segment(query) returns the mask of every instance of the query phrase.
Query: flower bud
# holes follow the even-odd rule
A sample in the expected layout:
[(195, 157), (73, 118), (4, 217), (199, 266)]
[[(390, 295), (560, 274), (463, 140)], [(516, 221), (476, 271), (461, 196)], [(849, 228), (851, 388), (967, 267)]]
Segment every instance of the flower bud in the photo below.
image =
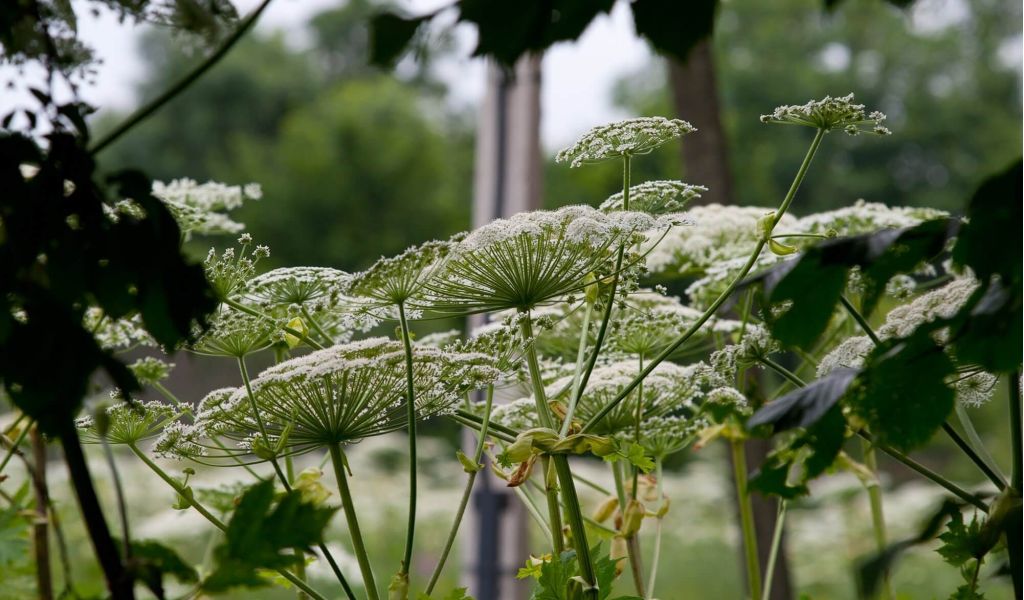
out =
[(623, 516), (623, 521), (620, 533), (627, 538), (633, 536), (640, 530), (646, 510), (643, 504), (639, 500), (631, 499), (627, 504)]
[[(303, 338), (308, 335), (308, 329), (304, 322), (301, 318), (295, 317), (288, 322), (286, 327), (302, 334)], [(285, 330), (284, 336), (284, 340), (291, 350), (301, 344), (301, 338), (292, 334)]]
[(599, 523), (603, 522), (613, 515), (618, 506), (618, 500), (614, 497), (609, 497), (597, 507), (592, 516), (593, 520)]
[(609, 551), (609, 559), (615, 562), (615, 571), (616, 577), (622, 574), (628, 554), (627, 540), (624, 537), (617, 535), (612, 538)]

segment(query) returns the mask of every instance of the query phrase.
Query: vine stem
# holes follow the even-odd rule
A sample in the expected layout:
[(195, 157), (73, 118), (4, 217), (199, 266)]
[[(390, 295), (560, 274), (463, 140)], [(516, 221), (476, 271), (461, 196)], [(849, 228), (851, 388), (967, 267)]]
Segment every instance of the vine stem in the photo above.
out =
[(751, 599), (760, 599), (762, 592), (756, 533), (754, 526), (753, 510), (747, 485), (747, 467), (743, 441), (733, 440), (730, 443), (734, 468), (734, 475), (741, 521), (741, 528), (743, 539), (749, 591)]
[[(585, 433), (591, 429), (620, 403), (659, 365), (690, 339), (714, 314), (731, 295), (754, 266), (767, 241), (767, 236), (758, 242), (744, 266), (730, 284), (693, 324), (678, 338), (655, 356), (643, 371), (620, 391), (616, 398), (607, 404), (584, 425), (580, 432)], [(819, 128), (786, 195), (772, 220), (767, 235), (777, 225), (790, 206), (827, 131)]]
[(330, 454), (336, 477), (343, 508), (357, 560), (363, 579), (365, 589), (370, 600), (379, 600), (378, 594), (371, 567), (361, 533), (345, 470), (347, 466), (340, 444), (332, 444), (330, 448)]
[[(876, 442), (868, 432), (861, 430), (855, 430), (856, 434), (874, 445), (874, 447), (928, 479), (987, 514), (989, 510), (988, 505), (981, 499), (967, 491), (935, 472), (888, 445)], [(799, 387), (805, 387), (807, 383), (789, 371), (779, 373), (785, 377), (787, 372), (794, 379), (790, 380)], [(774, 361), (762, 360), (761, 363), (774, 369)]]
[[(872, 519), (873, 530), (877, 549), (881, 553), (885, 551), (888, 545), (886, 525), (882, 500), (882, 492), (879, 479), (876, 455), (874, 447), (862, 438), (861, 442), (865, 467), (871, 472), (873, 480), (865, 483), (866, 490), (868, 494)], [(895, 597), (891, 582), (890, 574), (887, 569), (883, 575), (882, 588), (883, 599), (890, 600)]]
[(404, 347), (407, 387), (407, 425), (409, 448), (409, 499), (407, 529), (405, 547), (400, 574), (407, 579), (411, 563), (415, 531), (417, 496), (417, 459), (415, 390), (411, 341), (408, 324), (403, 301), (398, 303), (402, 339)]
[[(468, 477), (457, 512), (438, 563), (431, 576), (425, 591), (427, 595), (431, 594), (439, 578), (456, 538), (479, 470), (474, 470), (468, 474)], [(473, 457), (474, 464), (480, 465), (485, 445), (493, 400), (494, 389), (493, 385), (489, 385), (486, 392), (483, 423)]]
[[(193, 495), (188, 493), (182, 484), (169, 475), (134, 444), (128, 444), (129, 448), (144, 464), (188, 502), (192, 508), (223, 533), (227, 531), (227, 525), (196, 500)], [(326, 600), (326, 598), (295, 575), (286, 569), (274, 569), (277, 573), (315, 600)]]
[(89, 150), (94, 156), (110, 145), (189, 87), (205, 73), (224, 57), (228, 52), (252, 27), (267, 7), (271, 0), (263, 0), (238, 26), (218, 47), (212, 54), (160, 95), (133, 113), (113, 130), (91, 146)]

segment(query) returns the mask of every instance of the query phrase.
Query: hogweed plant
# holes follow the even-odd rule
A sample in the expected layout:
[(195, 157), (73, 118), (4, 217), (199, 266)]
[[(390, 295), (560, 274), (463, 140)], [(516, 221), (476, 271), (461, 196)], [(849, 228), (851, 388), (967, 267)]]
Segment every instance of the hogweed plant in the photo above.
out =
[[(982, 240), (1014, 219), (993, 219), (993, 207), (1015, 202), (1013, 169), (987, 182), (968, 206), (966, 220), (924, 208), (896, 208), (862, 202), (799, 218), (789, 214), (816, 154), (829, 133), (889, 135), (882, 113), (868, 112), (849, 95), (776, 108), (762, 122), (808, 127), (813, 138), (788, 191), (776, 207), (686, 206), (707, 188), (677, 181), (631, 182), (632, 161), (695, 129), (683, 120), (635, 118), (594, 129), (556, 157), (576, 168), (604, 160), (622, 164), (622, 190), (601, 203), (519, 214), (442, 241), (426, 242), (354, 274), (323, 267), (290, 267), (258, 273), (269, 250), (242, 233), (237, 248), (210, 251), (204, 268), (220, 304), (183, 350), (235, 362), (239, 380), (200, 399), (179, 400), (165, 384), (173, 365), (152, 355), (130, 366), (137, 379), (163, 395), (164, 402), (134, 402), (117, 394), (77, 422), (83, 441), (130, 451), (176, 492), (176, 508), (196, 511), (225, 536), (200, 570), (178, 558), (148, 556), (123, 519), (125, 552), (140, 552), (151, 567), (205, 593), (284, 582), (305, 598), (430, 599), (445, 568), (476, 480), (486, 468), (507, 482), (547, 539), (535, 546), (518, 576), (536, 580), (534, 598), (605, 600), (616, 590), (633, 590), (629, 598), (675, 597), (658, 584), (664, 518), (670, 508), (662, 468), (672, 456), (722, 441), (730, 450), (749, 599), (767, 600), (788, 504), (809, 493), (812, 480), (840, 470), (855, 474), (863, 483), (876, 553), (857, 566), (862, 596), (897, 597), (889, 575), (897, 554), (942, 532), (940, 554), (965, 575), (955, 598), (979, 598), (1004, 547), (1012, 573), (1020, 574), (1020, 344), (1004, 343), (1006, 322), (1020, 324), (1020, 263), (993, 261)], [(467, 473), (464, 491), (430, 579), (419, 581), (411, 560), (417, 517), (417, 424), (429, 418), (448, 420), (477, 434), (472, 456), (459, 452), (448, 468)], [(402, 430), (408, 432), (409, 490), (404, 553), (388, 565), (371, 564), (358, 515), (372, 506), (346, 456), (362, 439)], [(885, 453), (953, 495), (914, 540), (889, 540), (876, 454)], [(153, 188), (185, 233), (238, 233), (242, 226), (223, 214), (260, 190), (182, 181)], [(1014, 454), (1009, 478), (972, 424), (971, 411), (995, 395), (1001, 375), (1008, 384)], [(907, 456), (942, 429), (992, 487), (971, 492)], [(104, 349), (162, 351), (134, 314), (111, 319), (96, 307), (86, 312), (86, 325)], [(777, 498), (780, 507), (767, 570), (760, 570), (751, 497), (755, 493)], [(198, 486), (192, 464), (237, 469), (255, 482), (210, 505), (216, 493)], [(345, 574), (324, 543), (323, 530), (340, 508), (359, 571)], [(458, 331), (416, 338), (417, 321), (478, 314), (490, 320), (464, 337)], [(336, 497), (315, 469), (295, 473), (294, 456), (321, 454), (334, 470)], [(746, 441), (778, 434), (775, 448), (762, 465), (746, 465)], [(305, 573), (309, 561), (327, 562), (339, 589), (315, 590)], [(582, 478), (572, 467), (593, 456), (607, 465), (604, 483)], [(252, 377), (247, 364), (255, 354), (273, 355), (274, 364)], [(153, 457), (182, 460), (180, 476), (166, 471)], [(391, 337), (366, 337), (377, 325), (398, 322)], [(600, 502), (585, 507), (577, 487), (596, 489)], [(515, 391), (519, 399), (499, 404), (495, 390)], [(253, 467), (269, 462), (275, 477), (263, 479)], [(25, 436), (8, 443), (7, 462)], [(131, 218), (131, 206), (107, 218)], [(654, 535), (645, 557), (640, 538)], [(394, 573), (383, 590), (381, 572)]]

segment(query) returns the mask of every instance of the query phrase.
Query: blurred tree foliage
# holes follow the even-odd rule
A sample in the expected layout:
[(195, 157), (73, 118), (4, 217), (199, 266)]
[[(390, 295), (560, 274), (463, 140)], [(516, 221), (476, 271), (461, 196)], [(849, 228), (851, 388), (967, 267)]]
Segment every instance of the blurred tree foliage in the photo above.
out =
[[(816, 158), (816, 167), (804, 184), (795, 211), (800, 214), (847, 205), (858, 198), (895, 205), (925, 205), (958, 211), (982, 177), (1014, 160), (1021, 146), (1020, 4), (1007, 0), (919, 3), (916, 16), (879, 1), (844, 2), (832, 12), (823, 11), (818, 0), (732, 0), (721, 5), (714, 38), (715, 60), (739, 204), (772, 206), (783, 195), (808, 143), (806, 132), (762, 125), (757, 117), (781, 104), (801, 104), (811, 98), (855, 92), (858, 102), (887, 113), (894, 135), (881, 140), (853, 140), (830, 146)], [(631, 112), (644, 115), (669, 115), (672, 111), (664, 64), (659, 61), (619, 82), (616, 92), (617, 103)], [(558, 204), (605, 196), (622, 185), (617, 167), (569, 171), (559, 166), (547, 170), (550, 203)], [(662, 152), (635, 162), (662, 177), (680, 177), (679, 154)]]
[[(253, 34), (188, 92), (138, 128), (132, 137), (111, 148), (103, 158), (107, 166), (140, 166), (162, 181), (183, 177), (239, 183), (253, 181), (263, 185), (265, 199), (238, 212), (258, 241), (271, 245), (273, 265), (317, 264), (349, 269), (363, 268), (380, 256), (398, 253), (413, 242), (452, 234), (469, 226), (473, 144), (471, 128), (444, 105), (444, 89), (431, 75), (431, 61), (422, 61), (408, 78), (399, 78), (374, 70), (366, 64), (366, 21), (373, 2), (354, 0), (343, 7), (316, 15), (311, 21), (312, 47), (302, 51), (289, 47), (282, 35)], [(137, 90), (142, 99), (154, 96), (198, 60), (174, 39), (154, 31), (142, 43), (147, 74)], [(203, 252), (208, 242), (196, 241), (196, 252)], [(99, 126), (118, 119), (107, 116)]]

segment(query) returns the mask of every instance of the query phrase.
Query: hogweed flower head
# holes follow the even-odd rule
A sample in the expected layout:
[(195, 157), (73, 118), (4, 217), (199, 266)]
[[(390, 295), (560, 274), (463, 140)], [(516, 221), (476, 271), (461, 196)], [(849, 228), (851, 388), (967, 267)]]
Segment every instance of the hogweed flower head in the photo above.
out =
[(170, 371), (176, 366), (172, 363), (169, 363), (154, 357), (144, 357), (136, 361), (128, 366), (139, 382), (145, 385), (151, 385), (157, 383), (169, 377)]
[(866, 114), (864, 105), (855, 103), (853, 93), (835, 98), (828, 96), (820, 100), (812, 100), (802, 105), (785, 105), (775, 108), (773, 112), (760, 117), (761, 123), (771, 123), (799, 125), (826, 131), (841, 130), (850, 135), (858, 135), (865, 132), (880, 135), (890, 135), (891, 131), (882, 125), (887, 116), (877, 110)]
[(204, 262), (204, 267), (208, 281), (219, 298), (224, 299), (229, 297), (242, 288), (245, 284), (256, 276), (256, 266), (259, 260), (270, 257), (269, 247), (262, 245), (257, 245), (251, 252), (247, 250), (252, 244), (252, 237), (248, 234), (243, 234), (238, 239), (239, 247), (238, 252), (233, 248), (227, 248), (219, 256), (214, 248), (210, 249)]
[(193, 352), (201, 355), (239, 358), (268, 348), (282, 337), (281, 328), (282, 324), (268, 317), (258, 317), (229, 308), (221, 307), (209, 317), (207, 329), (197, 333), (196, 341), (188, 348)]
[(364, 298), (379, 307), (402, 305), (421, 292), (423, 287), (443, 264), (456, 246), (462, 236), (456, 236), (446, 241), (432, 241), (413, 247), (394, 257), (383, 257), (366, 270), (354, 275), (351, 284), (351, 294)]
[(238, 233), (244, 230), (244, 225), (233, 220), (225, 213), (241, 206), (245, 200), (259, 200), (262, 196), (260, 185), (251, 183), (244, 186), (231, 186), (215, 182), (200, 184), (190, 179), (177, 179), (169, 183), (153, 182), (152, 194), (164, 204), (175, 219), (184, 234), (229, 234)]
[(108, 316), (99, 307), (90, 307), (84, 313), (82, 327), (91, 332), (102, 349), (109, 350), (123, 351), (141, 346), (153, 347), (157, 345), (155, 341), (146, 330), (140, 314), (136, 314), (132, 316), (115, 319)]
[[(681, 212), (690, 201), (701, 197), (701, 193), (708, 191), (705, 186), (687, 184), (681, 181), (648, 181), (630, 187), (629, 210), (656, 215)], [(603, 211), (623, 210), (624, 195), (621, 191), (607, 198), (598, 208)]]
[(668, 142), (696, 130), (691, 124), (683, 120), (660, 117), (641, 117), (595, 127), (583, 135), (572, 145), (560, 151), (556, 156), (556, 162), (570, 162), (572, 167), (578, 167), (586, 164), (624, 156), (643, 155)]
[[(158, 436), (169, 423), (175, 422), (179, 415), (171, 406), (159, 402), (127, 403), (122, 401), (105, 408), (102, 417), (105, 422), (101, 425), (106, 431), (102, 432), (96, 418), (92, 416), (79, 417), (76, 421), (76, 426), (82, 431), (81, 438), (85, 443), (99, 443), (105, 438), (110, 444), (133, 445), (143, 440)], [(111, 395), (120, 398), (116, 393)]]
[[(644, 450), (656, 460), (661, 460), (686, 448), (709, 423), (701, 417), (693, 417), (669, 415), (649, 418), (642, 421), (640, 428), (640, 443)], [(615, 437), (626, 443), (634, 441), (634, 431), (618, 433)]]
[[(238, 444), (227, 454), (256, 453), (272, 445), (274, 455), (299, 454), (330, 445), (355, 443), (363, 438), (396, 430), (407, 425), (405, 359), (402, 343), (384, 338), (370, 338), (356, 342), (338, 345), (283, 362), (267, 369), (251, 381), (253, 398), (269, 439), (264, 440), (252, 411), (252, 403), (245, 388), (219, 390), (208, 395), (200, 405), (192, 432), (187, 435), (174, 434), (189, 452), (199, 447), (207, 456), (216, 456), (223, 451), (202, 439), (213, 434)], [(486, 386), (499, 375), (487, 355), (449, 352), (431, 347), (415, 346), (413, 350), (414, 380), (417, 418), (424, 419), (451, 411), (467, 391)]]
[[(589, 284), (588, 277), (603, 278), (613, 274), (616, 250), (621, 246), (628, 249), (645, 239), (644, 233), (653, 230), (668, 230), (677, 220), (670, 217), (657, 217), (635, 212), (604, 213), (588, 206), (568, 206), (557, 210), (521, 213), (507, 219), (498, 219), (476, 230), (461, 241), (436, 276), (425, 284), (425, 308), (446, 314), (466, 314), (514, 309), (524, 311), (581, 291)], [(638, 268), (642, 260), (631, 251), (623, 265), (626, 270)], [(618, 273), (620, 279), (629, 279), (628, 273)]]

